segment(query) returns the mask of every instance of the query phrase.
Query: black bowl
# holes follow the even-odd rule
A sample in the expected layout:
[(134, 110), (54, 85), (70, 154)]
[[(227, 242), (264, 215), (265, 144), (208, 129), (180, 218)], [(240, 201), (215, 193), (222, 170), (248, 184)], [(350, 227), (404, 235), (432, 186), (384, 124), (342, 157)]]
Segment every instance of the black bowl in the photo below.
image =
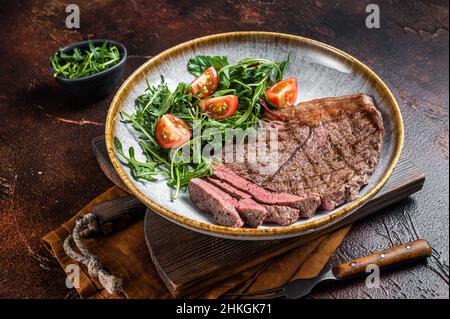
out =
[[(87, 98), (100, 98), (109, 94), (117, 85), (120, 81), (124, 72), (127, 58), (127, 51), (125, 47), (122, 43), (113, 40), (98, 39), (90, 41), (96, 46), (101, 45), (106, 42), (106, 43), (116, 45), (121, 55), (121, 60), (115, 65), (107, 69), (95, 74), (80, 78), (69, 79), (59, 75), (55, 77), (56, 81), (65, 89), (72, 94), (78, 97)], [(61, 49), (65, 53), (70, 53), (74, 48), (78, 48), (82, 51), (87, 50), (89, 41), (83, 41), (78, 43), (67, 46)], [(57, 72), (56, 71), (50, 63), (50, 66), (53, 72)]]

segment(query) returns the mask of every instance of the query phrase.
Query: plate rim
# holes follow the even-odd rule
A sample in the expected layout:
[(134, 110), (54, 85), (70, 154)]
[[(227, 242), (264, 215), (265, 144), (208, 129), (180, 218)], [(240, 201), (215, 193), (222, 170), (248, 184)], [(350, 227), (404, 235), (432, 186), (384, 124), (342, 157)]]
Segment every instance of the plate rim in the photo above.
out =
[[(404, 144), (404, 125), (400, 108), (392, 92), (380, 77), (365, 64), (346, 52), (322, 42), (300, 36), (282, 33), (259, 31), (240, 31), (215, 34), (187, 41), (165, 50), (153, 57), (139, 67), (125, 80), (116, 93), (109, 107), (105, 127), (105, 138), (108, 155), (115, 170), (125, 184), (134, 195), (148, 207), (164, 217), (178, 224), (203, 233), (215, 234), (224, 237), (240, 239), (254, 239), (259, 237), (263, 239), (273, 236), (300, 236), (304, 232), (309, 232), (316, 228), (326, 227), (331, 221), (345, 216), (361, 206), (378, 193), (387, 181), (398, 163)], [(250, 37), (263, 36), (301, 42), (320, 47), (343, 56), (364, 70), (368, 75), (370, 81), (374, 81), (380, 88), (394, 108), (395, 118), (398, 127), (394, 157), (385, 173), (368, 193), (351, 202), (334, 213), (301, 224), (281, 227), (261, 228), (234, 228), (198, 221), (178, 214), (154, 202), (139, 190), (130, 180), (122, 168), (113, 147), (113, 131), (118, 111), (122, 101), (130, 90), (131, 84), (139, 78), (143, 71), (155, 64), (168, 58), (172, 55), (199, 44), (224, 40)]]

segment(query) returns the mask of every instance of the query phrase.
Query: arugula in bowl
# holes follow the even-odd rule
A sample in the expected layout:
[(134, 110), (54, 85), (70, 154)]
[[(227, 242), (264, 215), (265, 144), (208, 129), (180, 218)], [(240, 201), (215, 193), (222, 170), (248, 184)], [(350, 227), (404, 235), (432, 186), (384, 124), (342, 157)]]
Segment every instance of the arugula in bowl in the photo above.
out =
[(81, 49), (76, 47), (70, 52), (65, 52), (60, 49), (50, 58), (50, 62), (54, 70), (54, 77), (61, 76), (68, 79), (74, 79), (86, 77), (101, 72), (110, 68), (119, 63), (121, 59), (120, 51), (116, 45), (105, 42), (101, 45), (94, 45), (93, 41), (88, 41), (88, 49)]

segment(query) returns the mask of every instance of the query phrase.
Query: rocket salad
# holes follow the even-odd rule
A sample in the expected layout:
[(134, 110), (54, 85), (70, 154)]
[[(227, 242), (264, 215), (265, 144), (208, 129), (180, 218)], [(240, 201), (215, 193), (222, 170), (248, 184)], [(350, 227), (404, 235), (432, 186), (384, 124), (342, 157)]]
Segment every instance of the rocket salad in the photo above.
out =
[[(297, 82), (292, 79), (282, 81), (284, 72), (289, 60), (289, 55), (282, 63), (265, 59), (251, 58), (242, 59), (235, 63), (229, 63), (228, 58), (224, 56), (206, 56), (200, 55), (190, 59), (187, 64), (187, 71), (197, 77), (189, 84), (180, 82), (174, 91), (170, 90), (163, 77), (158, 85), (154, 86), (147, 82), (147, 89), (135, 101), (136, 110), (133, 114), (120, 112), (121, 121), (129, 124), (140, 133), (139, 144), (145, 156), (145, 161), (136, 160), (134, 147), (130, 147), (126, 154), (118, 138), (114, 139), (115, 148), (126, 166), (130, 168), (133, 178), (139, 180), (156, 181), (157, 174), (167, 177), (168, 185), (175, 189), (172, 198), (176, 198), (180, 190), (185, 188), (191, 179), (212, 174), (212, 159), (201, 155), (201, 149), (210, 139), (202, 134), (208, 129), (214, 129), (223, 135), (226, 129), (235, 128), (247, 129), (256, 125), (267, 107), (266, 102), (273, 107), (285, 107), (293, 104), (297, 95)], [(190, 147), (189, 159), (184, 155), (181, 148)], [(200, 136), (192, 135), (195, 131), (202, 132)]]

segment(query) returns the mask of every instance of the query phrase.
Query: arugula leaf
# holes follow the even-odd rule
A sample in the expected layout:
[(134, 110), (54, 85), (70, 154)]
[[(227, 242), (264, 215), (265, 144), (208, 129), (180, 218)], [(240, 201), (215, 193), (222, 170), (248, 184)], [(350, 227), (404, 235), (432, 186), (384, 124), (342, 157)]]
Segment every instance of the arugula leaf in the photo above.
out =
[[(147, 82), (147, 89), (135, 101), (136, 110), (132, 115), (125, 112), (120, 113), (122, 122), (129, 123), (137, 132), (141, 133), (139, 144), (147, 159), (145, 164), (136, 160), (134, 155), (135, 150), (129, 147), (128, 156), (124, 154), (119, 140), (114, 140), (116, 151), (127, 163), (132, 175), (136, 179), (153, 180), (155, 175), (161, 174), (167, 177), (167, 184), (174, 189), (172, 199), (176, 198), (181, 189), (185, 189), (191, 179), (212, 174), (212, 158), (202, 156), (201, 151), (207, 143), (211, 143), (211, 138), (207, 137), (209, 129), (214, 129), (224, 136), (226, 130), (235, 128), (252, 129), (260, 122), (260, 116), (262, 108), (261, 103), (265, 90), (275, 82), (281, 80), (289, 58), (289, 54), (287, 59), (279, 63), (270, 60), (250, 58), (242, 59), (233, 64), (229, 64), (226, 56), (196, 56), (188, 61), (188, 71), (195, 75), (199, 75), (208, 67), (213, 65), (218, 72), (220, 85), (218, 89), (212, 96), (235, 95), (239, 97), (239, 104), (237, 110), (231, 117), (217, 120), (205, 116), (198, 106), (200, 99), (196, 94), (190, 94), (190, 85), (180, 82), (174, 91), (170, 90), (163, 77), (158, 85), (154, 86)], [(201, 132), (200, 136), (195, 134), (193, 138), (185, 145), (190, 148), (189, 156), (185, 157), (181, 147), (174, 150), (167, 150), (160, 147), (155, 138), (156, 125), (161, 116), (168, 113), (176, 115), (188, 124), (193, 132)], [(222, 146), (223, 140), (215, 142), (218, 146)]]
[(192, 58), (188, 61), (187, 68), (190, 73), (196, 76), (200, 76), (206, 69), (212, 66), (218, 71), (225, 66), (229, 64), (227, 56), (211, 56), (199, 55)]
[(136, 160), (135, 156), (135, 152), (133, 147), (129, 148), (128, 156), (125, 155), (123, 151), (122, 145), (119, 139), (116, 136), (114, 139), (114, 144), (116, 151), (125, 161), (123, 161), (124, 165), (130, 168), (131, 174), (133, 178), (137, 180), (141, 179), (149, 181), (156, 181), (155, 175), (166, 175), (167, 172), (155, 169), (160, 165), (160, 163), (152, 161), (143, 162)]

